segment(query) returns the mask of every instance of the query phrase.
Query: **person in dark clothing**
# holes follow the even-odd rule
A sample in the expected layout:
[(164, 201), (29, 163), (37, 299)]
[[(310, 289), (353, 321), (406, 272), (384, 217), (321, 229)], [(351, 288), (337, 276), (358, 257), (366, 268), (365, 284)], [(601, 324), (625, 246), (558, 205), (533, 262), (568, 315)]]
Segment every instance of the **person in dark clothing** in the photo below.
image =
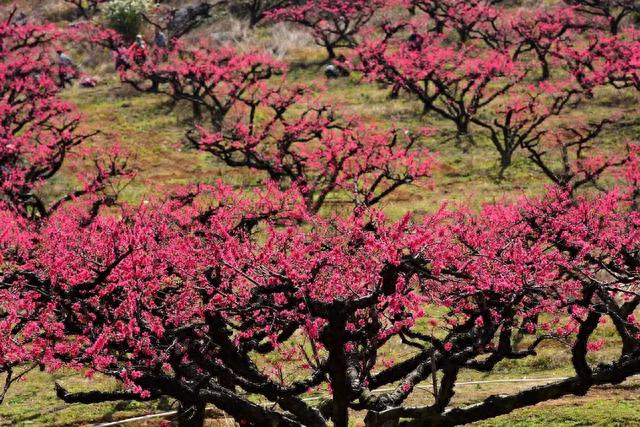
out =
[(409, 36), (408, 41), (408, 50), (411, 51), (417, 51), (421, 50), (424, 42), (424, 40), (423, 36), (417, 33), (413, 33)]
[(131, 68), (131, 65), (129, 61), (127, 53), (127, 49), (123, 47), (119, 47), (116, 51), (115, 56), (115, 65), (116, 71), (125, 71)]
[(346, 66), (346, 59), (343, 55), (339, 55), (336, 60), (326, 65), (324, 70), (325, 76), (329, 79), (344, 77), (349, 77), (350, 73)]
[(78, 75), (78, 71), (77, 67), (71, 58), (67, 55), (60, 49), (57, 49), (56, 52), (58, 56), (58, 63), (59, 71), (58, 69), (59, 82), (60, 86), (64, 89), (67, 85), (71, 86), (73, 81)]
[(158, 48), (165, 49), (169, 46), (168, 45), (167, 37), (164, 32), (159, 29), (156, 29), (154, 40), (155, 47)]

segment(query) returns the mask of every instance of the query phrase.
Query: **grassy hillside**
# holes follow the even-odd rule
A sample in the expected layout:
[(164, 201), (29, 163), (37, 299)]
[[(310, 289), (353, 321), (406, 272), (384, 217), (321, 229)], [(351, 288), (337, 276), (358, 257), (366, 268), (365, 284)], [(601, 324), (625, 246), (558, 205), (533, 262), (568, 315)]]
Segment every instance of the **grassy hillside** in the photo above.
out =
[[(288, 73), (289, 81), (302, 82), (317, 88), (317, 98), (340, 106), (345, 115), (356, 114), (384, 129), (394, 126), (411, 129), (429, 127), (437, 130), (437, 134), (426, 141), (426, 145), (436, 156), (438, 164), (431, 181), (400, 189), (384, 202), (383, 208), (394, 216), (410, 210), (416, 212), (432, 211), (442, 203), (463, 201), (477, 207), (484, 203), (541, 193), (549, 182), (531, 163), (521, 151), (516, 155), (513, 166), (508, 170), (505, 179), (497, 180), (498, 156), (490, 141), (477, 138), (474, 145), (461, 147), (450, 138), (452, 131), (449, 124), (436, 117), (420, 114), (420, 104), (405, 95), (393, 100), (388, 98), (389, 90), (370, 83), (363, 83), (357, 75), (344, 79), (327, 81), (323, 76), (321, 67), (315, 63), (315, 58), (322, 58), (322, 52), (311, 49), (310, 65), (301, 67), (296, 58), (305, 52), (292, 52), (292, 60), (299, 64)], [(136, 202), (144, 198), (151, 188), (168, 188), (195, 182), (213, 182), (222, 178), (228, 184), (245, 187), (255, 184), (261, 177), (246, 170), (228, 167), (212, 157), (187, 147), (184, 141), (184, 134), (189, 125), (185, 106), (170, 104), (165, 98), (148, 94), (141, 94), (128, 87), (123, 87), (109, 67), (88, 70), (100, 76), (99, 87), (88, 89), (76, 87), (67, 90), (64, 95), (76, 104), (85, 117), (84, 125), (88, 131), (101, 130), (100, 134), (93, 139), (92, 144), (104, 146), (118, 142), (130, 153), (137, 175), (122, 195), (125, 201)], [(617, 114), (625, 118), (604, 132), (598, 143), (601, 149), (621, 152), (629, 141), (636, 140), (640, 134), (640, 116), (635, 107), (640, 96), (632, 92), (608, 90), (597, 97), (598, 103), (578, 109), (574, 114), (592, 119)], [(61, 192), (69, 183), (80, 166), (68, 167), (50, 190), (52, 194)]]

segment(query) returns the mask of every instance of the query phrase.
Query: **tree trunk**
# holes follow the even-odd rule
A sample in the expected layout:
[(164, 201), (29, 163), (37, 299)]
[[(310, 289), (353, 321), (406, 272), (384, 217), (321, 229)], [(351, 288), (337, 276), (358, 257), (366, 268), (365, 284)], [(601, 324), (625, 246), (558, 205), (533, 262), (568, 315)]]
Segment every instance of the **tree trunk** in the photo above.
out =
[(550, 74), (550, 70), (549, 65), (545, 57), (541, 55), (538, 55), (541, 66), (541, 75), (539, 81), (545, 81), (549, 80), (551, 76)]
[(200, 104), (196, 102), (192, 102), (192, 109), (193, 119), (196, 121), (201, 121), (202, 119), (202, 113)]
[(178, 412), (177, 425), (180, 427), (201, 427), (204, 425), (205, 417), (205, 410), (206, 404), (199, 402), (195, 403), (181, 403)]
[(336, 54), (333, 45), (329, 42), (325, 43), (325, 45), (328, 55), (328, 60), (332, 60), (336, 58)]
[(249, 26), (252, 30), (261, 20), (261, 17), (259, 13), (252, 10), (250, 13)]
[(333, 397), (332, 402), (332, 411), (331, 418), (335, 427), (347, 427), (349, 418), (348, 414), (349, 392), (349, 387), (347, 375), (347, 360), (344, 348), (344, 338), (346, 319), (340, 314), (330, 320), (327, 341), (326, 343), (329, 350), (329, 375), (331, 383)]
[(614, 18), (612, 15), (609, 20), (610, 26), (610, 31), (612, 35), (616, 35), (618, 34), (620, 25), (621, 19), (620, 17)]
[(505, 151), (501, 153), (500, 166), (498, 177), (499, 181), (504, 179), (506, 170), (510, 167), (512, 158), (512, 154), (513, 153), (508, 150)]

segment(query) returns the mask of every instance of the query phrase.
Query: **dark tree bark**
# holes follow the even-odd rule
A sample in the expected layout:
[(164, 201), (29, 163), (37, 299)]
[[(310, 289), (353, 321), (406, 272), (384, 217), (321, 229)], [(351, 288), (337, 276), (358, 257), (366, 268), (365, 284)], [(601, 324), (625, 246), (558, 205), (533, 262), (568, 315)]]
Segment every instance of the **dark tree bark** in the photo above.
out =
[(204, 425), (205, 417), (205, 409), (206, 405), (202, 402), (194, 402), (196, 403), (187, 404), (181, 403), (178, 410), (177, 422), (179, 427), (200, 427)]

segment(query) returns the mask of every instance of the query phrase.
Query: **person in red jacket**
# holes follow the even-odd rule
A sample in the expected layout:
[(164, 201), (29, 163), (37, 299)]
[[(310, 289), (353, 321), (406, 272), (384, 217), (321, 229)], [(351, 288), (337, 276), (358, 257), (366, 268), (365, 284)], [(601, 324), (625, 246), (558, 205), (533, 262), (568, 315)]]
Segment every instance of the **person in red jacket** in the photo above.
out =
[(147, 47), (145, 42), (141, 35), (137, 35), (135, 40), (128, 50), (130, 56), (136, 64), (141, 65), (146, 61), (147, 55)]

